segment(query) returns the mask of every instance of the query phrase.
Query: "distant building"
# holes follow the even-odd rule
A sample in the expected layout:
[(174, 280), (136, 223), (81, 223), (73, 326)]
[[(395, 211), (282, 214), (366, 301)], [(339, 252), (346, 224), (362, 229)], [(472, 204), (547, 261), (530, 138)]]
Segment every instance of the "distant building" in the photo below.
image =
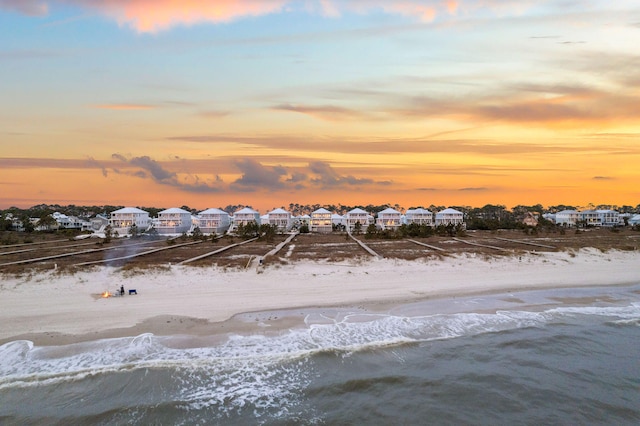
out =
[(245, 226), (250, 223), (255, 223), (260, 226), (261, 222), (260, 213), (248, 207), (242, 209), (235, 212), (233, 216), (233, 220), (231, 228), (233, 230), (235, 230), (241, 225)]
[(331, 221), (332, 227), (334, 226), (337, 228), (341, 228), (343, 231), (346, 227), (346, 219), (344, 216), (334, 213), (335, 214), (331, 214)]
[(106, 227), (110, 223), (109, 218), (105, 215), (101, 214), (97, 214), (96, 216), (90, 219), (91, 226), (91, 230), (95, 232), (103, 232)]
[(276, 226), (279, 232), (286, 232), (291, 229), (293, 224), (292, 217), (291, 213), (280, 208), (278, 208), (268, 213), (267, 218), (267, 223), (273, 226)]
[(628, 223), (631, 227), (632, 226), (640, 225), (640, 214), (635, 214), (637, 215), (633, 215), (628, 221)]
[(228, 213), (217, 208), (210, 208), (199, 213), (197, 217), (198, 221), (197, 225), (203, 234), (223, 234), (230, 228), (230, 218)]
[(376, 222), (377, 227), (383, 230), (395, 230), (399, 228), (402, 224), (402, 214), (398, 211), (392, 208), (388, 208), (378, 213), (377, 217)]
[(405, 223), (408, 225), (413, 224), (422, 225), (433, 226), (433, 215), (431, 211), (422, 208), (413, 209), (407, 210), (405, 217)]
[(532, 212), (527, 212), (522, 219), (522, 223), (527, 226), (533, 227), (537, 226), (539, 221), (538, 218), (537, 214), (536, 214)]
[(435, 226), (446, 226), (450, 224), (455, 225), (465, 225), (464, 220), (464, 214), (456, 209), (448, 208), (439, 212), (435, 216)]
[(580, 215), (579, 211), (573, 210), (564, 210), (555, 214), (555, 224), (566, 227), (574, 227), (579, 219)]
[[(133, 207), (126, 207), (110, 213), (109, 224), (112, 228), (112, 232), (117, 233), (123, 236), (128, 234), (132, 226), (135, 225), (141, 231), (147, 230), (151, 224), (149, 213), (143, 210)], [(98, 225), (96, 220), (96, 225)]]
[(580, 220), (587, 226), (604, 227), (615, 227), (620, 225), (619, 212), (612, 210), (586, 210), (580, 212), (579, 215)]
[(364, 232), (370, 223), (373, 223), (373, 218), (365, 211), (359, 208), (355, 208), (347, 213), (345, 216), (346, 222), (346, 226), (348, 231), (353, 231), (358, 223), (359, 223), (362, 230)]
[(310, 218), (309, 227), (311, 232), (325, 233), (329, 233), (333, 231), (332, 217), (332, 213), (324, 208), (320, 208), (311, 213)]
[(74, 216), (70, 216), (57, 212), (53, 212), (52, 216), (58, 224), (58, 229), (65, 229), (86, 230), (90, 230), (91, 226), (90, 222), (84, 219)]
[(154, 226), (159, 234), (164, 235), (171, 235), (187, 233), (192, 228), (193, 224), (191, 213), (180, 208), (169, 208), (158, 213), (158, 217), (155, 221)]

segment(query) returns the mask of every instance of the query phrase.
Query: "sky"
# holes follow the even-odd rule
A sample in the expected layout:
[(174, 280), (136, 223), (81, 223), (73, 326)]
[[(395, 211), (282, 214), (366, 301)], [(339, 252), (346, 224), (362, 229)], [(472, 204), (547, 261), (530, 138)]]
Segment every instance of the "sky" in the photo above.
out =
[(640, 204), (640, 8), (636, 0), (399, 0), (0, 0), (0, 208), (57, 204), (211, 208), (243, 203), (263, 211), (293, 203), (314, 204), (429, 206), (533, 205)]

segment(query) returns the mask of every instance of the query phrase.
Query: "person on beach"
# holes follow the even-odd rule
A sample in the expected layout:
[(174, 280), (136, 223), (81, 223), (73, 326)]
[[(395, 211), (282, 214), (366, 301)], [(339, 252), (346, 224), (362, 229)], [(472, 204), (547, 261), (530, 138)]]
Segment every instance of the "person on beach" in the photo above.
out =
[(120, 290), (120, 295), (123, 296), (124, 296), (125, 292), (124, 287), (122, 284)]

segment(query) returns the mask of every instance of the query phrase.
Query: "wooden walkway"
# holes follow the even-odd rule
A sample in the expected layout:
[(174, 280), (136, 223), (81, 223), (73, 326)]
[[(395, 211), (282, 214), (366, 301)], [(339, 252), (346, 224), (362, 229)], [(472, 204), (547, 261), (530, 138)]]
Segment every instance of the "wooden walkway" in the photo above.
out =
[(348, 233), (349, 236), (366, 251), (373, 256), (377, 258), (384, 258), (360, 240), (356, 238), (350, 233)]
[(258, 239), (258, 237), (247, 240), (226, 246), (210, 252), (179, 262), (180, 265), (185, 264), (206, 258), (225, 251), (230, 249), (234, 247), (249, 243)]
[(495, 239), (510, 242), (518, 243), (532, 246), (543, 247), (541, 248), (557, 249), (557, 247), (553, 246), (540, 244), (527, 241), (511, 239), (504, 238), (498, 237), (494, 237)]
[(269, 256), (272, 256), (276, 254), (284, 247), (292, 241), (299, 233), (294, 233), (289, 236), (286, 240), (280, 243), (273, 249), (264, 255), (256, 258), (251, 262), (247, 265), (247, 268), (255, 264), (258, 271), (263, 262), (263, 260)]
[(477, 243), (475, 243), (457, 238), (454, 237), (453, 240), (466, 244), (474, 246), (489, 248), (500, 251), (507, 252), (513, 252), (513, 250), (507, 249), (500, 247), (489, 245)]
[[(17, 261), (8, 262), (6, 263), (0, 264), (0, 267), (14, 265), (23, 264), (34, 263), (47, 260), (51, 260), (66, 257), (72, 257), (72, 256), (96, 252), (119, 249), (124, 246), (111, 246), (109, 247), (104, 247), (96, 249), (90, 249), (79, 251), (47, 256), (36, 258), (25, 259)], [(144, 243), (132, 244), (125, 246), (130, 247), (147, 244), (151, 242), (142, 242)]]
[(424, 243), (415, 240), (409, 239), (407, 240), (418, 245), (424, 246), (433, 250), (435, 250), (441, 252), (446, 252), (446, 250), (442, 248), (434, 246)]
[(110, 262), (122, 260), (126, 260), (147, 255), (153, 253), (161, 251), (168, 250), (184, 246), (202, 243), (204, 241), (194, 241), (185, 243), (172, 245), (170, 246), (158, 248), (135, 254), (114, 258), (104, 259), (96, 261), (92, 261), (79, 263), (72, 265), (77, 267)]

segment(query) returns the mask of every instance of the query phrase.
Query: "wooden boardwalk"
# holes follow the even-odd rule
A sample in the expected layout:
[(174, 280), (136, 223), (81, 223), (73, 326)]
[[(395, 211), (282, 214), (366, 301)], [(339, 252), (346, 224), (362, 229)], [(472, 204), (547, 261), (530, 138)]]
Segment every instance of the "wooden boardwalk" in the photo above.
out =
[(249, 243), (258, 239), (258, 237), (247, 240), (226, 246), (213, 251), (188, 259), (179, 262), (180, 265), (189, 263), (206, 258), (225, 251), (238, 246)]

